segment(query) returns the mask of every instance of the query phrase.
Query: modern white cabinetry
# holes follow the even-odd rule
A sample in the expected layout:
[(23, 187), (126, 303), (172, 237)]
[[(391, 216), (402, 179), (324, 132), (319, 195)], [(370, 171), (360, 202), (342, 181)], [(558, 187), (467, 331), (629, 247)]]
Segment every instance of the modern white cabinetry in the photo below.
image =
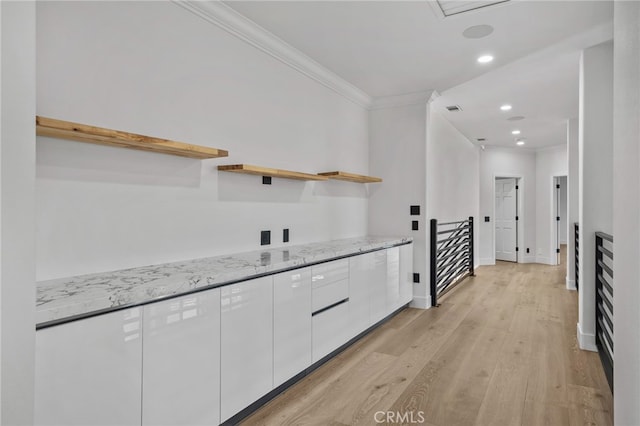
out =
[(342, 259), (340, 260), (332, 261), (312, 266), (312, 310), (315, 312), (349, 297), (349, 259)]
[(356, 335), (367, 329), (371, 324), (371, 303), (372, 295), (371, 284), (375, 267), (375, 253), (368, 253), (349, 258), (349, 291), (350, 295), (349, 302), (349, 324), (352, 330), (351, 334)]
[(374, 256), (373, 268), (369, 284), (370, 286), (371, 320), (371, 324), (376, 323), (386, 317), (390, 312), (387, 311), (387, 250), (381, 250), (372, 253)]
[(35, 423), (39, 425), (110, 425), (217, 424), (226, 421), (274, 389), (342, 346), (352, 338), (412, 300), (413, 248), (408, 244), (314, 265), (173, 298), (37, 330), (36, 342)]
[(387, 303), (386, 312), (391, 312), (401, 307), (405, 303), (402, 303), (400, 295), (400, 256), (399, 247), (394, 247), (386, 250), (387, 257), (386, 268), (387, 273), (386, 279)]
[(311, 268), (310, 267), (273, 275), (273, 294), (274, 314), (273, 322), (274, 328), (273, 333), (274, 355), (273, 388), (277, 387), (301, 372), (312, 363), (311, 350), (312, 346), (311, 329)]
[(150, 304), (144, 307), (143, 322), (143, 365), (142, 424), (146, 426), (167, 425), (215, 425), (220, 423), (220, 288)]
[(401, 305), (411, 302), (413, 297), (413, 245), (411, 244), (396, 247), (399, 249), (400, 259), (399, 279), (400, 291), (400, 297)]
[(312, 361), (316, 362), (332, 352), (348, 341), (350, 337), (349, 316), (349, 301), (345, 302), (317, 314), (312, 317), (312, 335), (313, 339), (312, 346)]
[(273, 276), (268, 276), (222, 287), (221, 294), (221, 421), (225, 421), (273, 389)]
[(35, 399), (34, 422), (38, 425), (140, 425), (141, 413), (142, 346), (141, 307), (136, 307), (40, 330), (36, 334), (35, 387)]

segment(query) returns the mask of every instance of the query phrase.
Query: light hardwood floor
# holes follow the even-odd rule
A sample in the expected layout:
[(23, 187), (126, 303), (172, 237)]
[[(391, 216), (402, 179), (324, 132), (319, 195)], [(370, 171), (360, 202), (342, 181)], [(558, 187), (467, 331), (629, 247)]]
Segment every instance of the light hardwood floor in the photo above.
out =
[[(406, 309), (283, 393), (245, 420), (244, 425), (373, 425), (375, 412), (381, 411), (412, 415), (415, 421), (425, 418), (423, 424), (435, 426), (468, 425), (508, 426), (515, 425), (612, 425), (612, 398), (597, 354), (579, 350), (576, 339), (577, 293), (565, 290), (565, 265), (553, 266), (500, 262), (495, 266), (479, 267), (475, 277), (468, 279), (442, 299), (440, 308), (426, 310)], [(411, 424), (406, 421), (381, 424)]]

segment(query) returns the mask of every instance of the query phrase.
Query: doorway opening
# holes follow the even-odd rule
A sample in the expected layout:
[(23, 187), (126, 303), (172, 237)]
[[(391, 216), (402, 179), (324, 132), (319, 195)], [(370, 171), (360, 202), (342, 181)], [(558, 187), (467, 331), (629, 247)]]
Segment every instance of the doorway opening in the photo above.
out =
[(494, 223), (495, 259), (503, 261), (519, 262), (519, 248), (518, 244), (519, 236), (519, 224), (521, 219), (519, 215), (520, 191), (520, 177), (495, 177), (495, 206)]
[(567, 252), (566, 247), (568, 240), (568, 218), (567, 211), (568, 195), (567, 175), (557, 175), (553, 177), (552, 200), (552, 224), (551, 229), (552, 255), (553, 263), (557, 265), (561, 264), (562, 260), (562, 254)]

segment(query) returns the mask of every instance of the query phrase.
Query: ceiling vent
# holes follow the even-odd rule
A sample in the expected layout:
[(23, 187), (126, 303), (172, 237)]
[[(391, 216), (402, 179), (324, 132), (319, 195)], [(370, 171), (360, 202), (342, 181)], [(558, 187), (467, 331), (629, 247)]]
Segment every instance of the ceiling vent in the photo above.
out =
[(486, 138), (477, 138), (477, 140), (476, 138), (477, 142), (485, 142), (486, 140)]
[(450, 106), (446, 106), (446, 109), (451, 112), (457, 112), (462, 111), (462, 108), (460, 106), (456, 105), (452, 105)]
[(469, 1), (457, 0), (437, 0), (437, 3), (445, 17), (467, 12), (503, 3), (509, 2), (511, 0), (490, 0), (486, 1), (476, 0)]

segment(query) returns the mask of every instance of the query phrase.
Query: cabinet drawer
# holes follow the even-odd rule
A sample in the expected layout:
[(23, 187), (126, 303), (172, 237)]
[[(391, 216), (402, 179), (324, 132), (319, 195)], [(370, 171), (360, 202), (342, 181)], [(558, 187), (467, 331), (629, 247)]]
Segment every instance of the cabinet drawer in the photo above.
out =
[(348, 279), (349, 271), (349, 262), (347, 258), (342, 260), (334, 261), (312, 266), (312, 286), (315, 290), (316, 287), (321, 287), (329, 283)]
[(312, 312), (315, 312), (349, 297), (349, 282), (347, 278), (336, 282), (326, 282), (321, 286), (314, 287), (312, 290)]
[(348, 325), (349, 321), (349, 302), (347, 301), (315, 315), (312, 318), (312, 354), (313, 362), (316, 362), (339, 347), (347, 341), (349, 329)]

